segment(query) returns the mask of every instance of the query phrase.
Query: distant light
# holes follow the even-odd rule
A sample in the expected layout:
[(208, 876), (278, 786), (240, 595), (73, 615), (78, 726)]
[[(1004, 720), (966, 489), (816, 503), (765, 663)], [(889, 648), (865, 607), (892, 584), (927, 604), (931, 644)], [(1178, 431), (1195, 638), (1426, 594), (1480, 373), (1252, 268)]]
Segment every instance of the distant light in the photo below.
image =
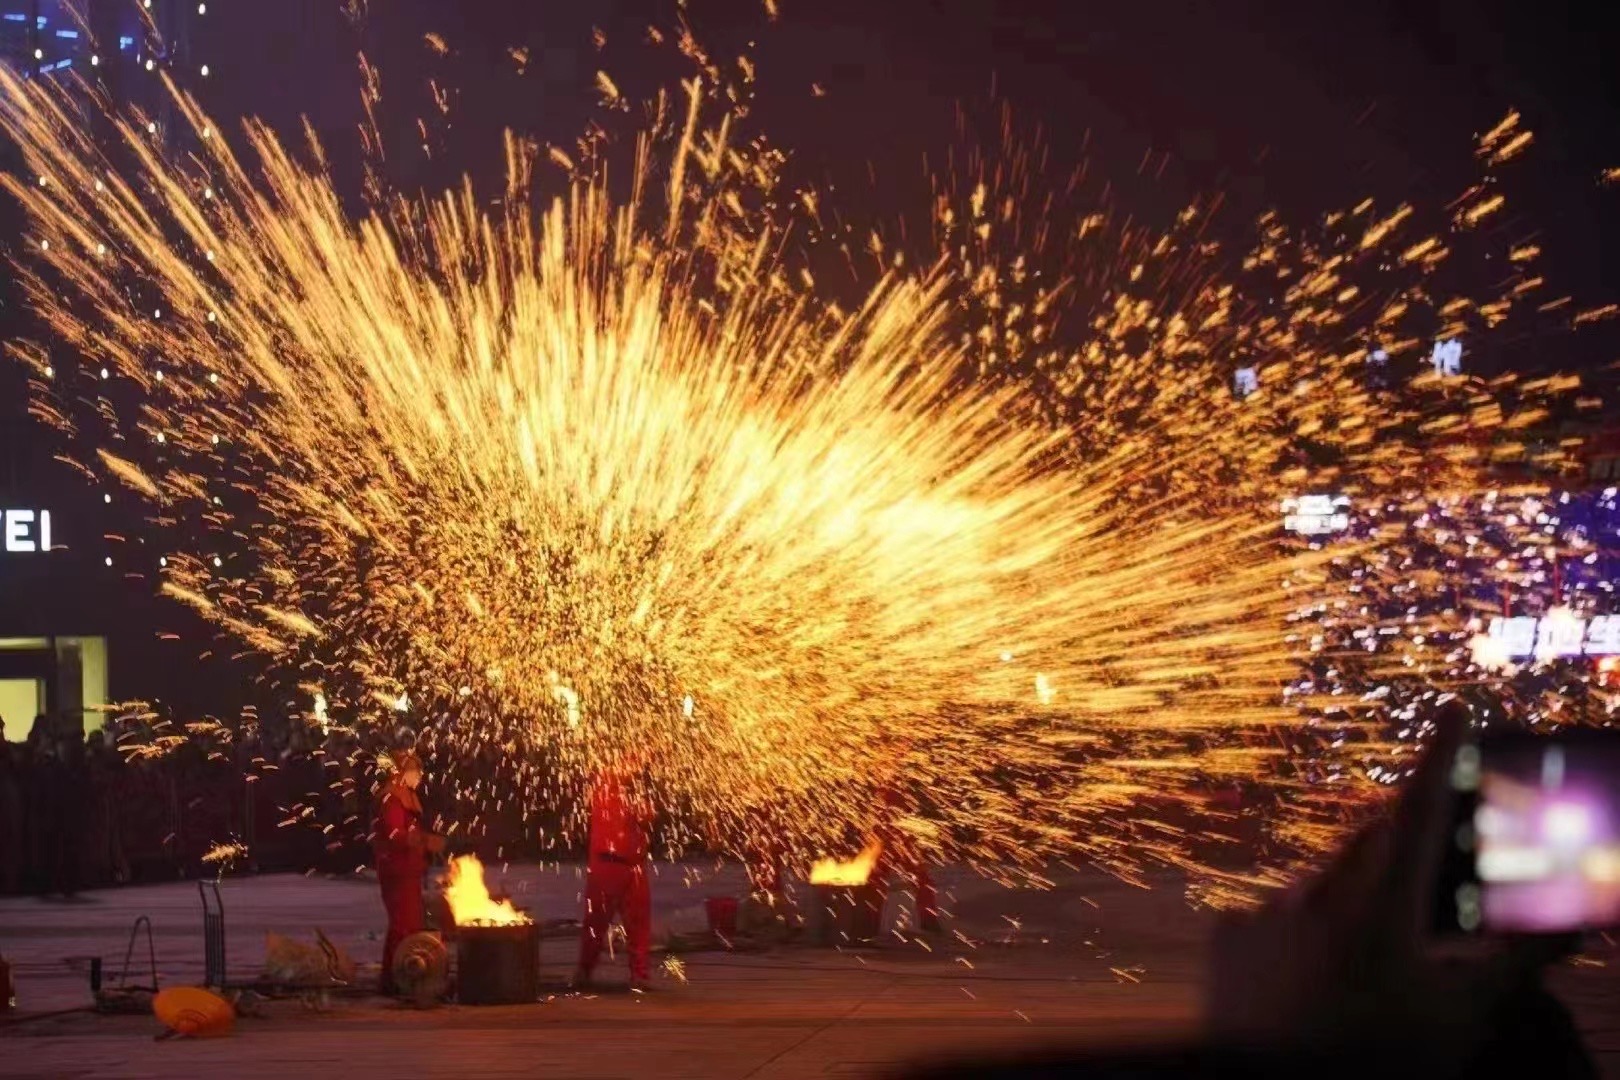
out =
[(80, 36), (77, 30), (57, 30), (54, 35), (59, 38), (72, 39), (76, 39)]
[(50, 242), (47, 240), (41, 240), (41, 250), (48, 251), (50, 247)]
[(156, 380), (160, 382), (164, 381), (164, 375), (163, 371), (159, 370), (156, 374)]
[(101, 192), (104, 190), (102, 182), (99, 179), (94, 182), (94, 190), (97, 192)]
[(145, 69), (150, 72), (154, 70), (155, 66), (155, 61), (149, 57), (145, 62)]
[(167, 561), (166, 557), (160, 557), (159, 562), (160, 567), (167, 568)]
[(214, 196), (213, 188), (209, 187), (204, 190), (205, 199), (211, 200)]
[(149, 122), (147, 128), (148, 132), (155, 134), (157, 130), (157, 124), (154, 122)]
[(43, 187), (48, 186), (48, 179), (45, 175), (38, 176), (38, 182), (39, 186)]
[(45, 377), (49, 379), (54, 377), (54, 368), (50, 366), (47, 366), (44, 371)]
[(1590, 813), (1586, 807), (1571, 803), (1557, 803), (1547, 809), (1542, 822), (1542, 831), (1548, 840), (1563, 847), (1578, 847), (1586, 841), (1593, 829), (1593, 821)]
[(105, 565), (109, 568), (113, 566), (113, 558), (109, 556), (104, 559)]
[(1435, 341), (1430, 360), (1438, 376), (1449, 377), (1461, 374), (1462, 366), (1463, 348), (1460, 340), (1454, 338)]
[(152, 4), (152, 0), (143, 0), (143, 8), (150, 9)]
[(134, 45), (134, 38), (127, 36), (120, 36), (119, 41), (120, 51), (126, 51)]
[(206, 3), (199, 3), (197, 11), (198, 15), (205, 15), (207, 11), (207, 7)]
[(201, 76), (206, 77), (209, 75), (209, 66), (205, 64), (201, 66), (200, 71)]
[[(210, 383), (218, 383), (218, 377), (217, 373), (209, 373), (209, 379)], [(215, 435), (215, 441), (218, 442), (218, 437)]]
[(106, 248), (104, 244), (97, 244), (97, 254), (100, 255), (105, 254)]
[(222, 559), (217, 555), (213, 557), (213, 565), (217, 568), (222, 567)]
[(110, 505), (112, 501), (112, 498), (110, 494), (104, 494), (104, 503)]
[(166, 443), (166, 437), (163, 432), (159, 432), (156, 436), (156, 441), (161, 444)]
[(217, 446), (220, 442), (220, 438), (217, 434), (212, 437), (212, 444)]
[(107, 368), (103, 367), (100, 371), (100, 375), (103, 380), (107, 380), (110, 376), (109, 372)]
[(37, 60), (42, 60), (44, 55), (43, 50), (36, 48), (34, 51), (34, 58)]
[(5, 21), (20, 22), (26, 22), (27, 16), (22, 13), (6, 13), (2, 16)]

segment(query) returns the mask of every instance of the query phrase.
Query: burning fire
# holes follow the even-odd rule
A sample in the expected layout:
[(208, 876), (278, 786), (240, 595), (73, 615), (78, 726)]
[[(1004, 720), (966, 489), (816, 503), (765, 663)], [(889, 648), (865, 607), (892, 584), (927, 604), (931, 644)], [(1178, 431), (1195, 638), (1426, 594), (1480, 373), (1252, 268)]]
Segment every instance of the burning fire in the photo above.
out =
[(513, 907), (509, 900), (493, 901), (485, 884), (483, 866), (475, 856), (458, 856), (451, 860), (448, 879), (444, 894), (455, 922), (458, 926), (477, 925), (509, 925), (526, 923), (532, 920)]
[(881, 841), (874, 840), (868, 845), (852, 860), (843, 862), (830, 858), (819, 860), (813, 865), (810, 874), (810, 884), (851, 887), (863, 885), (867, 883), (882, 851)]

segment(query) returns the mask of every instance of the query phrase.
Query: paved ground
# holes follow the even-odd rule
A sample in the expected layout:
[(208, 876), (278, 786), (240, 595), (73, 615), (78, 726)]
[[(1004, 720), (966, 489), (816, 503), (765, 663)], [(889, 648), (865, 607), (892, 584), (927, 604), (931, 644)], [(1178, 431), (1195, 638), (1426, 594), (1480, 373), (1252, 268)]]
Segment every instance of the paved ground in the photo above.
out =
[[(150, 1017), (44, 1016), (0, 1028), (0, 1076), (95, 1078), (188, 1076), (289, 1077), (303, 1072), (351, 1077), (464, 1076), (775, 1078), (876, 1076), (917, 1058), (1053, 1044), (1153, 1043), (1193, 1030), (1209, 919), (1187, 908), (1172, 880), (1148, 892), (1106, 879), (1075, 874), (1049, 893), (1010, 892), (966, 875), (946, 874), (942, 882), (958, 927), (978, 944), (936, 944), (933, 952), (897, 938), (884, 948), (857, 953), (795, 947), (759, 954), (687, 953), (685, 984), (663, 975), (650, 995), (632, 995), (611, 985), (622, 973), (604, 970), (604, 989), (592, 997), (560, 992), (572, 959), (571, 942), (546, 942), (542, 957), (558, 992), (540, 1005), (505, 1008), (446, 1007), (427, 1013), (393, 1007), (378, 999), (343, 1001), (323, 1013), (279, 1002), (264, 1019), (243, 1019), (230, 1039), (156, 1042)], [(17, 964), (20, 1009), (36, 1013), (88, 1004), (85, 956), (102, 955), (115, 975), (134, 915), (152, 916), (160, 970), (166, 986), (199, 981), (202, 969), (201, 909), (194, 883), (93, 893), (77, 903), (0, 900), (0, 949)], [(361, 959), (375, 958), (382, 913), (373, 887), (361, 882), (273, 876), (224, 883), (232, 977), (251, 979), (263, 961), (265, 930), (309, 936), (316, 924)], [(1620, 1077), (1620, 965), (1561, 969), (1555, 977), (1611, 1077)], [(659, 928), (676, 931), (702, 925), (702, 897), (738, 891), (736, 872), (665, 868), (655, 888)], [(566, 868), (509, 873), (505, 885), (540, 917), (569, 916), (577, 907), (578, 871)]]

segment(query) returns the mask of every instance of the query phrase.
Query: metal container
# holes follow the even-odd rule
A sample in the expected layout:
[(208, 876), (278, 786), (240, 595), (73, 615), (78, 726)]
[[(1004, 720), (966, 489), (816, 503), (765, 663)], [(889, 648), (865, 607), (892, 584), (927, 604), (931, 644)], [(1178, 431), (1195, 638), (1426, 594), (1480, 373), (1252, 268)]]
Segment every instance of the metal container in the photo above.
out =
[(882, 918), (886, 895), (881, 883), (869, 882), (858, 886), (815, 885), (815, 908), (811, 917), (811, 938), (816, 944), (827, 947), (875, 944), (882, 932)]
[(455, 944), (457, 960), (457, 1000), (465, 1005), (498, 1005), (531, 1003), (539, 998), (539, 926), (533, 922), (502, 925), (458, 925)]
[(708, 897), (705, 902), (705, 908), (708, 927), (711, 933), (726, 937), (734, 937), (737, 933), (737, 919), (739, 908), (739, 900), (735, 897), (716, 897)]

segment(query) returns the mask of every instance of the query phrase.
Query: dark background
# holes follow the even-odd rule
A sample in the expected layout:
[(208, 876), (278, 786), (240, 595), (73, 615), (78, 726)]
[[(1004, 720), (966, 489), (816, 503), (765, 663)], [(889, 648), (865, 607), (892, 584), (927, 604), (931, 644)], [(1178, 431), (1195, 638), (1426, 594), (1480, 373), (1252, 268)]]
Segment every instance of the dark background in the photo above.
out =
[[(1304, 4), (1233, 0), (781, 0), (782, 19), (769, 25), (758, 0), (692, 0), (688, 18), (716, 58), (728, 59), (753, 40), (760, 73), (758, 120), (806, 178), (840, 186), (838, 203), (875, 221), (918, 210), (926, 169), (953, 140), (955, 103), (985, 104), (993, 84), (1026, 126), (1042, 128), (1058, 166), (1089, 156), (1092, 170), (1114, 178), (1118, 203), (1152, 219), (1203, 193), (1226, 191), (1237, 216), (1271, 205), (1302, 221), (1367, 195), (1432, 203), (1450, 198), (1477, 176), (1471, 140), (1516, 106), (1538, 138), (1528, 158), (1513, 164), (1512, 226), (1542, 244), (1551, 288), (1595, 303), (1614, 295), (1611, 244), (1620, 234), (1620, 188), (1601, 188), (1599, 172), (1620, 163), (1617, 81), (1610, 61), (1620, 40), (1618, 6), (1415, 0)], [(258, 114), (286, 133), (307, 116), (328, 146), (340, 184), (357, 197), (358, 49), (363, 47), (382, 70), (393, 182), (406, 189), (438, 189), (467, 171), (489, 186), (500, 184), (500, 130), (507, 125), (567, 147), (596, 111), (595, 71), (605, 68), (633, 98), (681, 69), (639, 45), (647, 24), (674, 26), (674, 0), (371, 0), (369, 20), (357, 31), (332, 0), (210, 0), (208, 16), (192, 25), (185, 64), (210, 63), (211, 77), (197, 89), (219, 119)], [(65, 551), (50, 561), (0, 561), (0, 637), (37, 628), (111, 635), (114, 694), (151, 693), (224, 712), (239, 677), (227, 662), (195, 663), (212, 635), (176, 608), (153, 602), (155, 553), (104, 535), (138, 537), (138, 508), (125, 497), (110, 507), (51, 462), (55, 437), (26, 420), (19, 372), (0, 362), (0, 505), (52, 508)], [(432, 78), (452, 91), (453, 108), (431, 161), (407, 137), (417, 115), (431, 112), (425, 87)], [(1550, 358), (1556, 365), (1594, 371), (1614, 358), (1570, 338), (1569, 355)], [(0, 328), (9, 339), (27, 326), (9, 286), (0, 293)], [(19, 226), (13, 209), (0, 208), (0, 242), (14, 246)], [(506, 52), (511, 46), (530, 50), (524, 75)], [(439, 57), (422, 42), (431, 30), (450, 50)], [(590, 40), (593, 26), (607, 34), (601, 55)]]

